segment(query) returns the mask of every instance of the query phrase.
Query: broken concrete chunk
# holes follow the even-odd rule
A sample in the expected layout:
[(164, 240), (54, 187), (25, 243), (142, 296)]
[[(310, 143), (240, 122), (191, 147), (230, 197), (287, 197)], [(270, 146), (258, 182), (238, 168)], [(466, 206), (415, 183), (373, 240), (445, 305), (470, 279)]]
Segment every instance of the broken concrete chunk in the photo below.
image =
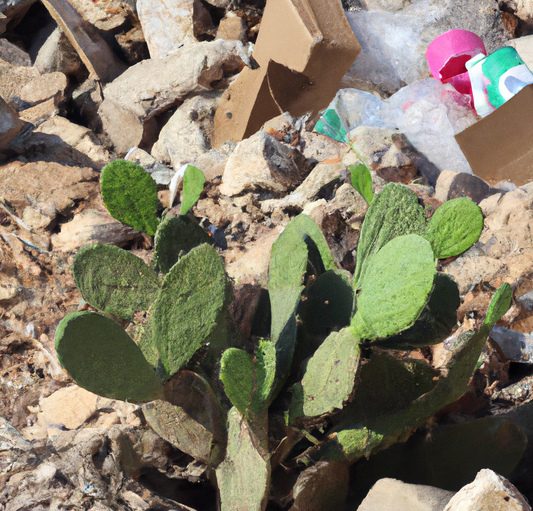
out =
[(300, 152), (283, 144), (262, 130), (253, 136), (239, 143), (227, 161), (223, 176), (223, 183), (220, 187), (220, 192), (227, 196), (234, 196), (246, 191), (253, 191), (260, 190), (277, 194), (281, 194), (293, 189), (302, 181), (309, 172), (311, 167), (309, 163)]
[(78, 53), (90, 73), (91, 78), (99, 80), (104, 83), (110, 82), (124, 71), (126, 67), (113, 52), (102, 38), (96, 31), (93, 26), (88, 23), (68, 0), (41, 0)]
[(132, 147), (140, 147), (149, 146), (156, 141), (159, 129), (154, 117), (160, 113), (183, 100), (188, 95), (206, 91), (213, 88), (213, 83), (223, 78), (224, 74), (239, 71), (248, 60), (242, 43), (237, 41), (230, 42), (219, 40), (212, 42), (204, 42), (184, 46), (166, 58), (145, 60), (131, 67), (104, 89), (104, 100), (99, 110), (104, 127), (113, 142), (118, 153), (123, 154)]
[(245, 43), (247, 39), (247, 25), (243, 18), (230, 11), (226, 15), (220, 22), (217, 30), (216, 39), (235, 40), (239, 40)]
[(21, 120), (17, 114), (0, 96), (0, 150), (5, 149), (13, 139), (14, 139), (23, 131), (26, 124), (23, 120)]
[(485, 510), (514, 511), (531, 511), (531, 507), (517, 489), (505, 478), (489, 469), (482, 469), (477, 475), (475, 480), (472, 483), (465, 486), (451, 498), (444, 510), (445, 511), (476, 511), (481, 509)]
[(206, 26), (211, 20), (211, 31), (215, 31), (211, 19), (207, 10), (199, 0), (138, 0), (137, 5), (138, 14), (151, 58), (159, 58), (167, 56), (179, 49), (182, 45), (198, 41), (196, 36), (206, 32)]
[(359, 53), (360, 46), (345, 17), (341, 2), (324, 2), (320, 0), (268, 0), (253, 56), (260, 67), (241, 74), (225, 93), (215, 118), (216, 146), (227, 140), (239, 141), (251, 135), (269, 119), (285, 111), (297, 117), (309, 112), (316, 113), (330, 103), (338, 89), (341, 79)]

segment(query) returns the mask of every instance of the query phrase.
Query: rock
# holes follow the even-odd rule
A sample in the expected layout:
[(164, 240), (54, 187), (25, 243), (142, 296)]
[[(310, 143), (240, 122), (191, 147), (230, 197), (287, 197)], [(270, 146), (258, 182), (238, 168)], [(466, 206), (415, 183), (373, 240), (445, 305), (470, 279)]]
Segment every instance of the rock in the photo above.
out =
[(512, 39), (506, 43), (506, 46), (510, 46), (516, 49), (517, 52), (524, 62), (530, 69), (533, 68), (533, 35), (529, 35), (521, 37), (514, 39)]
[(54, 116), (42, 123), (35, 131), (35, 133), (41, 133), (56, 137), (75, 150), (86, 156), (89, 161), (92, 168), (99, 170), (111, 160), (110, 154), (99, 142), (93, 132), (89, 129), (73, 123), (64, 117), (58, 116)]
[(68, 83), (67, 78), (62, 72), (56, 72), (52, 73), (44, 74), (42, 76), (29, 82), (21, 89), (19, 99), (29, 106), (34, 106), (47, 100), (53, 99), (56, 106), (65, 99), (65, 94)]
[(50, 35), (39, 50), (35, 59), (34, 66), (41, 74), (60, 72), (69, 75), (75, 75), (84, 67), (78, 54), (67, 37), (58, 26)]
[(370, 169), (387, 182), (394, 182), (406, 184), (421, 175), (413, 159), (410, 155), (416, 151), (411, 145), (403, 134), (395, 130), (372, 127), (358, 127), (350, 133), (353, 143)]
[(38, 460), (34, 453), (32, 452), (31, 443), (27, 440), (4, 418), (0, 416), (0, 479), (8, 473), (13, 475), (26, 469), (30, 466), (35, 464)]
[(24, 130), (26, 123), (22, 120), (21, 120), (17, 114), (0, 96), (0, 148), (4, 149)]
[(531, 335), (518, 332), (499, 326), (494, 326), (490, 334), (491, 339), (495, 341), (500, 347), (506, 359), (513, 362), (518, 362), (532, 364), (533, 362), (533, 340)]
[(25, 164), (19, 161), (15, 161), (0, 167), (0, 193), (15, 209), (19, 216), (35, 223), (32, 227), (48, 227), (60, 215), (65, 215), (76, 206), (75, 201), (86, 200), (97, 193), (99, 189), (98, 183), (99, 173), (87, 168), (72, 167), (52, 162), (30, 162)]
[(138, 405), (107, 399), (92, 393), (76, 385), (72, 385), (58, 390), (49, 396), (40, 400), (36, 412), (37, 420), (32, 426), (24, 429), (22, 433), (27, 440), (32, 440), (56, 435), (61, 431), (78, 429), (83, 425), (95, 428), (109, 428), (116, 424), (123, 423), (132, 426), (141, 426), (141, 421), (137, 415)]
[[(482, 38), (489, 53), (501, 47), (509, 38), (501, 19), (501, 13), (492, 0), (421, 0), (414, 2), (379, 0), (367, 1), (373, 10), (362, 10), (346, 13), (348, 20), (363, 49), (346, 75), (371, 82), (390, 94), (404, 85), (431, 76), (425, 57), (425, 50), (435, 37), (448, 30), (460, 29), (473, 31)], [(382, 7), (393, 8), (403, 7), (393, 12), (382, 10)], [(376, 9), (378, 4), (381, 8)]]
[(40, 76), (39, 71), (33, 67), (19, 66), (15, 66), (1, 60), (0, 61), (0, 74), (1, 78), (0, 83), (0, 96), (12, 107), (18, 110), (19, 108), (19, 103), (17, 99), (20, 94), (20, 90), (28, 83)]
[(3, 1), (0, 5), (0, 35), (4, 33), (8, 25), (12, 28), (16, 26), (23, 18), (31, 6), (36, 0), (11, 0), (7, 2)]
[(221, 195), (234, 196), (246, 191), (259, 190), (276, 194), (280, 194), (293, 189), (303, 180), (310, 170), (310, 164), (300, 152), (283, 144), (261, 129), (260, 131), (251, 137), (240, 142), (228, 159), (223, 176), (223, 183), (220, 187)]
[(90, 73), (90, 78), (106, 83), (111, 81), (125, 70), (125, 66), (113, 52), (105, 41), (91, 24), (87, 23), (77, 9), (83, 6), (92, 5), (87, 2), (79, 2), (78, 6), (59, 0), (42, 0), (45, 6), (58, 25), (66, 35)]
[(160, 58), (168, 56), (185, 44), (198, 41), (197, 37), (205, 33), (195, 30), (201, 23), (202, 18), (210, 18), (206, 9), (199, 0), (174, 0), (165, 2), (158, 0), (137, 0), (137, 10), (151, 58)]
[(72, 0), (70, 2), (85, 20), (96, 28), (101, 34), (110, 33), (114, 34), (129, 21), (138, 24), (137, 18), (132, 8), (125, 2), (112, 2), (108, 1), (90, 2), (86, 2), (82, 0)]
[(533, 0), (504, 0), (503, 4), (504, 4), (506, 8), (522, 21), (525, 21), (530, 23), (533, 22)]
[(143, 60), (150, 58), (148, 47), (144, 38), (144, 35), (140, 26), (134, 26), (132, 29), (125, 33), (116, 34), (115, 38), (123, 53), (125, 59), (129, 65), (133, 65)]
[(158, 162), (152, 155), (141, 149), (137, 148), (134, 148), (129, 151), (125, 157), (126, 160), (135, 162), (144, 168), (149, 173), (156, 182), (159, 185), (167, 187), (170, 185), (172, 179), (175, 174), (175, 171)]
[(290, 194), (280, 200), (269, 200), (261, 202), (261, 208), (263, 212), (271, 212), (276, 208), (289, 208), (297, 212), (301, 212), (308, 203), (322, 198), (330, 201), (335, 195), (336, 189), (342, 185), (345, 181), (344, 166), (341, 162), (337, 163), (319, 163), (304, 180), (300, 186)]
[(32, 67), (32, 62), (29, 54), (14, 44), (5, 39), (0, 39), (0, 59), (14, 66), (28, 67)]
[(402, 9), (408, 5), (412, 3), (412, 0), (361, 0), (362, 7), (367, 10), (380, 9), (394, 12)]
[(89, 128), (97, 132), (102, 132), (102, 122), (98, 113), (98, 109), (103, 100), (100, 84), (96, 81), (89, 79), (87, 79), (72, 92), (72, 100), (73, 106), (82, 119), (86, 122)]
[(522, 495), (518, 491), (508, 480), (489, 469), (482, 469), (471, 484), (465, 486), (451, 498), (444, 510), (445, 511), (476, 511), (482, 509), (485, 511), (530, 511), (531, 508)]
[(247, 40), (247, 32), (248, 28), (243, 18), (238, 16), (229, 10), (224, 18), (220, 21), (215, 39), (222, 39), (230, 41), (233, 40), (241, 40), (244, 44)]
[[(248, 59), (241, 42), (228, 42), (220, 40), (212, 42), (204, 42), (184, 46), (166, 58), (145, 60), (131, 67), (117, 79), (104, 89), (104, 100), (99, 110), (105, 130), (113, 142), (118, 153), (125, 154), (129, 148), (150, 146), (156, 140), (158, 129), (155, 116), (191, 95), (207, 91), (214, 87), (214, 83), (223, 78), (224, 74), (230, 74), (239, 71)], [(129, 126), (126, 131), (123, 126)]]
[(214, 177), (222, 174), (228, 157), (226, 153), (228, 146), (215, 150), (211, 148), (211, 141), (213, 134), (213, 119), (220, 97), (220, 93), (203, 93), (186, 100), (175, 112), (160, 132), (158, 141), (154, 144), (151, 154), (161, 161), (169, 163), (175, 170), (187, 163), (192, 163), (204, 172), (207, 180), (211, 181)]
[(492, 187), (480, 178), (474, 175), (449, 171), (443, 171), (438, 178), (435, 191), (437, 199), (443, 202), (460, 197), (470, 197), (477, 205), (486, 198), (498, 193), (500, 190)]
[(346, 144), (334, 140), (327, 136), (318, 133), (301, 130), (299, 135), (300, 141), (299, 147), (304, 157), (314, 163), (323, 162), (326, 160), (333, 160), (340, 157), (349, 150)]
[(57, 234), (52, 235), (51, 243), (53, 248), (61, 252), (67, 252), (78, 251), (85, 247), (98, 242), (105, 243), (109, 243), (120, 246), (125, 244), (130, 241), (138, 239), (142, 239), (142, 234), (114, 219), (105, 211), (93, 209), (86, 209), (74, 217), (72, 221), (61, 225), (61, 231)]
[(34, 125), (38, 126), (44, 122), (51, 117), (59, 114), (59, 109), (54, 98), (48, 100), (26, 109), (20, 112), (21, 119)]
[(443, 511), (455, 492), (448, 491), (424, 485), (408, 484), (398, 480), (389, 478), (385, 478), (377, 481), (356, 511)]

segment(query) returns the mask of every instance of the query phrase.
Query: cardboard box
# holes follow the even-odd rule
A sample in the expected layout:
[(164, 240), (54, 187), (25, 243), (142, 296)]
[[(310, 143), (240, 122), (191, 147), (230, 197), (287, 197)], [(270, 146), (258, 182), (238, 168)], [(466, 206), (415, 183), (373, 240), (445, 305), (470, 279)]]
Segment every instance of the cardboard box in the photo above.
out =
[(327, 107), (337, 92), (341, 80), (359, 53), (361, 48), (345, 16), (340, 0), (268, 0), (253, 55), (259, 69), (245, 69), (224, 94), (215, 116), (215, 132), (213, 146), (217, 147), (228, 139), (237, 142), (252, 135), (268, 120), (286, 111), (297, 117), (308, 113), (315, 114)]
[(525, 87), (513, 97), (486, 117), (457, 135), (455, 137), (461, 149), (465, 155), (475, 175), (492, 185), (502, 180), (509, 180), (519, 186), (533, 181), (533, 83)]

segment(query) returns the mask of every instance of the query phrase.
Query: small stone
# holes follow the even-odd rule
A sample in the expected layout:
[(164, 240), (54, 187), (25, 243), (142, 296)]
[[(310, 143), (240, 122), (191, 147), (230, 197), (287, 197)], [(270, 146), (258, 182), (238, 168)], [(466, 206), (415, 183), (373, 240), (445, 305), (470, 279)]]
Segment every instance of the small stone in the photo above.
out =
[(31, 106), (38, 104), (50, 99), (54, 99), (57, 104), (63, 100), (68, 83), (67, 78), (63, 73), (59, 72), (44, 74), (38, 78), (27, 83), (20, 91), (20, 99)]
[(34, 125), (38, 126), (44, 122), (51, 117), (57, 115), (59, 111), (54, 98), (48, 100), (38, 104), (32, 107), (21, 111), (20, 114), (21, 119)]
[(241, 40), (243, 43), (247, 41), (247, 26), (244, 19), (229, 11), (224, 18), (220, 22), (215, 39), (236, 40)]
[(229, 158), (223, 174), (223, 183), (220, 187), (220, 192), (227, 196), (234, 196), (246, 191), (260, 190), (273, 193), (280, 194), (293, 189), (303, 180), (310, 170), (310, 164), (298, 150), (288, 147), (271, 136), (262, 130), (251, 137), (239, 143)]
[(498, 474), (489, 469), (482, 469), (477, 475), (475, 480), (471, 483), (465, 486), (451, 498), (444, 510), (445, 511), (531, 511), (531, 508), (519, 491), (506, 479)]
[(66, 36), (58, 26), (49, 36), (39, 50), (35, 59), (34, 66), (41, 74), (60, 72), (69, 75), (76, 75), (84, 66), (80, 58), (76, 51)]
[(421, 175), (412, 156), (416, 151), (403, 134), (395, 130), (373, 127), (361, 126), (351, 132), (352, 142), (360, 153), (364, 160), (371, 170), (375, 171), (377, 175), (386, 181), (407, 184)]
[(374, 485), (357, 510), (358, 511), (443, 511), (445, 507), (454, 495), (454, 492), (443, 490), (429, 486), (410, 484), (394, 479), (389, 478), (385, 478), (377, 481)]
[(13, 139), (14, 139), (23, 131), (26, 124), (23, 120), (21, 120), (17, 114), (0, 96), (0, 148), (6, 148)]

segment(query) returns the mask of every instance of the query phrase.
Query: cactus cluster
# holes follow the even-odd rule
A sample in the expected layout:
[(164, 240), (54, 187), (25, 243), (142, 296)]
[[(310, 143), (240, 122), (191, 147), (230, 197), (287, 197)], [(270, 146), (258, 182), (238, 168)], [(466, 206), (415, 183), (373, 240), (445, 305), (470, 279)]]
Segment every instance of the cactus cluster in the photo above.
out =
[[(496, 291), (480, 329), (462, 334), (451, 347), (448, 365), (435, 368), (398, 352), (439, 343), (453, 331), (460, 299), (456, 282), (436, 270), (437, 259), (461, 253), (478, 240), (483, 222), (479, 208), (470, 199), (456, 199), (443, 204), (428, 222), (415, 194), (403, 185), (389, 184), (373, 198), (362, 228), (354, 276), (338, 268), (321, 231), (308, 216), (302, 214), (291, 220), (272, 248), (268, 287), (272, 320), (269, 337), (244, 340), (231, 327), (227, 310), (230, 294), (222, 259), (197, 231), (188, 230), (185, 218), (145, 221), (155, 234), (155, 268), (116, 247), (97, 245), (79, 252), (74, 263), (75, 280), (85, 300), (99, 311), (69, 314), (57, 329), (56, 346), (61, 363), (80, 385), (103, 396), (142, 402), (146, 419), (158, 434), (184, 452), (209, 465), (212, 482), (218, 486), (222, 511), (265, 510), (273, 472), (290, 463), (319, 486), (320, 478), (346, 472), (350, 463), (407, 439), (414, 429), (464, 393), (490, 330), (511, 305), (511, 287), (505, 283)], [(278, 437), (269, 431), (274, 416), (284, 420), (278, 422)], [(134, 333), (135, 341), (110, 316)], [(154, 269), (164, 274), (162, 282)]]

